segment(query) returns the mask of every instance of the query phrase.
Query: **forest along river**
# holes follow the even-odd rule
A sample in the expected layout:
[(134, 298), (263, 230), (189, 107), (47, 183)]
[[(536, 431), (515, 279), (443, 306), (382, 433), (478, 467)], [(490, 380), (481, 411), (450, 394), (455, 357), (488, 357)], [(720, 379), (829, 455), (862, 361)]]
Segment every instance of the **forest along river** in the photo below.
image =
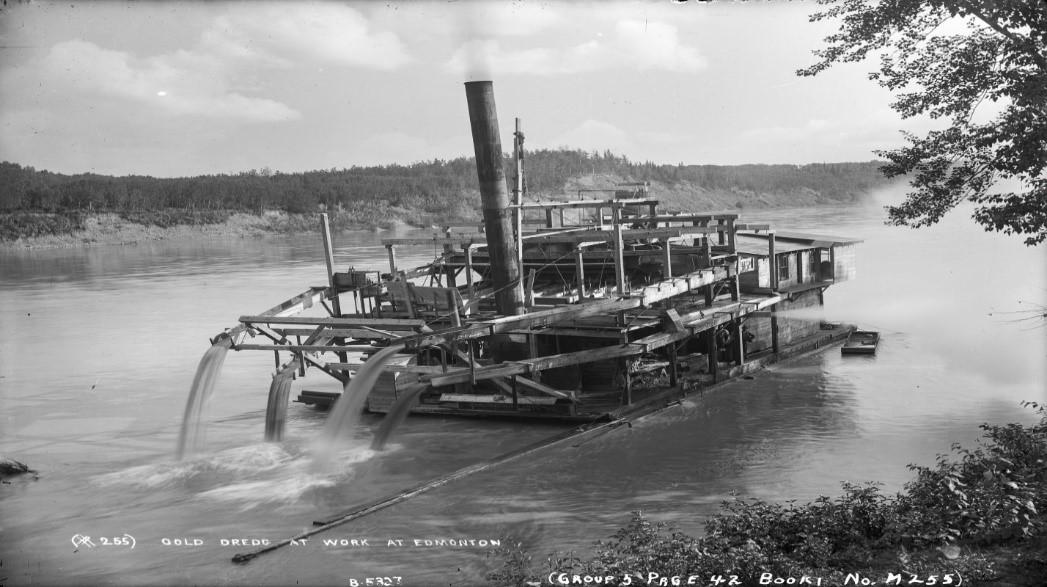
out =
[[(880, 207), (744, 211), (745, 220), (770, 221), (779, 227), (864, 238), (858, 250), (858, 279), (828, 290), (826, 320), (849, 320), (883, 333), (877, 356), (842, 358), (837, 348), (777, 366), (584, 442), (567, 443), (460, 480), (242, 566), (229, 559), (257, 544), (290, 537), (357, 505), (551, 436), (565, 428), (558, 425), (434, 417), (408, 417), (381, 455), (367, 448), (381, 418), (367, 415), (356, 432), (359, 446), (342, 453), (334, 474), (310, 468), (311, 444), (324, 426), (325, 414), (295, 403), (289, 408), (285, 442), (262, 443), (266, 397), (274, 366), (271, 354), (229, 353), (207, 412), (205, 450), (180, 462), (173, 458), (181, 419), (196, 365), (214, 334), (326, 278), (319, 235), (241, 240), (145, 243), (134, 246), (0, 252), (0, 452), (34, 466), (41, 476), (0, 486), (0, 557), (4, 584), (348, 584), (354, 577), (399, 576), (404, 584), (477, 584), (490, 560), (481, 541), (524, 542), (540, 559), (553, 550), (582, 549), (613, 534), (635, 509), (694, 533), (732, 495), (805, 500), (838, 493), (840, 481), (881, 481), (892, 492), (910, 478), (908, 463), (930, 464), (955, 441), (973, 445), (982, 422), (1034, 421), (1020, 400), (1044, 401), (1045, 328), (1022, 311), (1047, 303), (1043, 250), (1026, 248), (1018, 239), (983, 233), (961, 212), (937, 227), (917, 231), (883, 226)], [(375, 232), (336, 235), (338, 265), (383, 270), (386, 254)], [(402, 256), (404, 266), (429, 260), (435, 252), (422, 247)]]

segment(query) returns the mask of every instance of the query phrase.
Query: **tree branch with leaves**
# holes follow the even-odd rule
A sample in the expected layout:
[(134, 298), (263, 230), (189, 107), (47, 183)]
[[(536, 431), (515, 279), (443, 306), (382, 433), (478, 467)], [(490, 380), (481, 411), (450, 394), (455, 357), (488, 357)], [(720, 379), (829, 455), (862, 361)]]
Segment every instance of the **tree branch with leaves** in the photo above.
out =
[[(1026, 236), (1025, 243), (1032, 246), (1047, 241), (1047, 3), (1040, 0), (818, 0), (826, 9), (811, 16), (811, 21), (839, 20), (839, 30), (825, 38), (826, 46), (813, 52), (820, 61), (796, 73), (802, 76), (814, 76), (837, 63), (860, 62), (876, 55), (880, 67), (868, 77), (897, 94), (892, 106), (904, 119), (925, 116), (948, 124), (921, 137), (905, 133), (906, 147), (876, 152), (889, 162), (881, 168), (886, 177), (909, 176), (912, 190), (901, 205), (887, 207), (888, 224), (916, 227), (932, 225), (965, 200), (975, 204), (973, 219), (987, 229)], [(1000, 190), (1001, 179), (1020, 185), (1015, 191)]]

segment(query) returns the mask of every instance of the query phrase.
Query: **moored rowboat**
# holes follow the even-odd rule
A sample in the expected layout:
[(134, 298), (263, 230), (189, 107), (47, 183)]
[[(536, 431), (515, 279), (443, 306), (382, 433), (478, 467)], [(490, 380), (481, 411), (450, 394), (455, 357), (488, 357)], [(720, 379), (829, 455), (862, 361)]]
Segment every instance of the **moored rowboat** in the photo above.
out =
[(879, 339), (879, 333), (874, 331), (868, 331), (856, 330), (850, 334), (847, 340), (841, 349), (842, 354), (875, 354)]

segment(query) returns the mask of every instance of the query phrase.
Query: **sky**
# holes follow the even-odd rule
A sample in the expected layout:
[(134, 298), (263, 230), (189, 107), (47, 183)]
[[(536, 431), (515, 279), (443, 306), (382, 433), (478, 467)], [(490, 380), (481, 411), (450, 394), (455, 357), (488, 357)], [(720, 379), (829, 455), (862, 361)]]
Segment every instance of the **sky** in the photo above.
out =
[(504, 149), (510, 150), (514, 117), (520, 117), (529, 149), (564, 147), (613, 152), (637, 161), (677, 164), (809, 163), (876, 160), (874, 150), (901, 146), (901, 129), (920, 131), (922, 121), (903, 121), (890, 109), (891, 95), (866, 78), (876, 63), (846, 64), (812, 78), (795, 76), (796, 70), (816, 62), (812, 53), (836, 24), (807, 22), (815, 2), (641, 1), (389, 2), (74, 2), (9, 2), (0, 12), (0, 160), (57, 172), (175, 177), (265, 169), (288, 172), (446, 159), (473, 154), (463, 81), (493, 80)]

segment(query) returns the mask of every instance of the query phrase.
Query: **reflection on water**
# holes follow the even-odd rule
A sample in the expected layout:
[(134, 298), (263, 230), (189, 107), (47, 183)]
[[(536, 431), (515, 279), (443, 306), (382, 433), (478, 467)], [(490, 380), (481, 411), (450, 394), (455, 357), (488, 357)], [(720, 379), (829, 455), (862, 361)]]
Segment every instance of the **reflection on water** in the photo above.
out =
[[(364, 414), (330, 470), (318, 471), (308, 466), (327, 415), (296, 403), (289, 406), (284, 441), (263, 444), (266, 395), (274, 369), (272, 354), (229, 353), (210, 403), (207, 441), (199, 453), (178, 462), (172, 456), (195, 367), (212, 337), (244, 314), (255, 313), (326, 279), (320, 241), (314, 235), (1, 253), (0, 312), (0, 447), (41, 472), (41, 478), (0, 486), (0, 554), (11, 583), (209, 584), (216, 577), (229, 584), (345, 584), (348, 577), (402, 575), (412, 584), (479, 582), (486, 558), (477, 548), (386, 547), (389, 539), (486, 538), (523, 541), (540, 556), (554, 549), (581, 548), (610, 535), (636, 509), (696, 533), (722, 500), (735, 495), (804, 500), (838, 492), (840, 481), (882, 481), (891, 492), (908, 480), (907, 463), (929, 463), (953, 442), (974, 443), (980, 422), (1030, 421), (1017, 402), (1044, 399), (1044, 331), (1021, 328), (997, 317), (1021, 299), (1042, 301), (1047, 295), (1041, 251), (1027, 249), (1018, 242), (983, 233), (961, 217), (926, 231), (883, 227), (876, 210), (830, 209), (745, 212), (747, 220), (866, 239), (858, 251), (858, 279), (827, 291), (826, 320), (851, 320), (883, 334), (876, 357), (842, 357), (836, 348), (769, 369), (625, 426), (469, 476), (332, 531), (306, 546), (284, 549), (241, 567), (230, 564), (230, 556), (251, 549), (221, 544), (234, 539), (278, 541), (368, 502), (562, 432), (558, 425), (434, 417), (409, 417), (382, 454), (367, 448), (383, 418)], [(347, 233), (337, 237), (339, 265), (384, 270), (386, 253), (373, 233)], [(134, 535), (137, 548), (74, 550), (69, 538), (75, 535)], [(370, 547), (324, 547), (322, 538), (369, 539)], [(426, 261), (435, 251), (422, 246), (401, 256), (403, 266)], [(163, 539), (202, 539), (204, 547), (166, 547)], [(295, 382), (292, 397), (304, 386), (328, 384), (311, 376)]]

